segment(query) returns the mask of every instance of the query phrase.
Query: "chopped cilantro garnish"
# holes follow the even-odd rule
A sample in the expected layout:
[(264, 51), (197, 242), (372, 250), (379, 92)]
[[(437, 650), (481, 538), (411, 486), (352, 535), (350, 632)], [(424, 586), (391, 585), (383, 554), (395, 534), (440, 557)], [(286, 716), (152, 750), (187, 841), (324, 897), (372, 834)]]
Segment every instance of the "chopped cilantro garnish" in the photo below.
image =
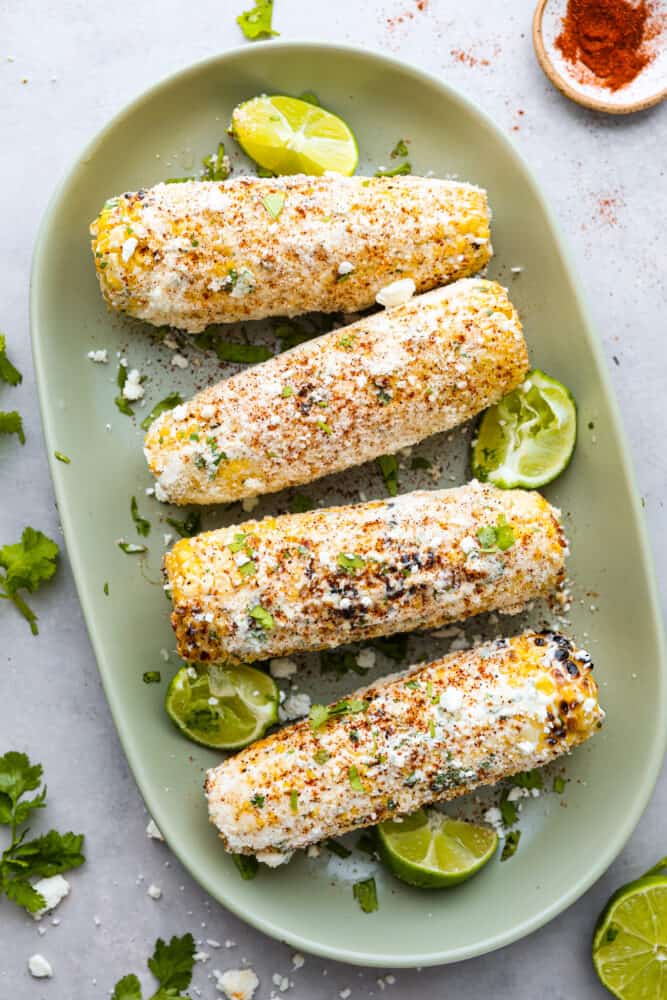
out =
[(130, 506), (131, 516), (135, 524), (137, 532), (140, 536), (145, 537), (149, 535), (151, 527), (150, 522), (139, 515), (137, 500), (135, 496), (132, 496)]
[(378, 910), (378, 904), (376, 883), (373, 877), (353, 883), (353, 895), (364, 913), (369, 913), (373, 912)]
[(516, 539), (513, 528), (506, 520), (505, 515), (500, 515), (497, 522), (496, 526), (487, 525), (479, 528), (477, 532), (477, 538), (483, 552), (504, 551), (508, 549), (515, 543)]
[(139, 554), (147, 551), (147, 547), (141, 544), (129, 543), (121, 539), (117, 544), (120, 549), (126, 554)]
[(257, 808), (263, 808), (265, 801), (265, 796), (258, 793), (253, 795), (250, 800), (251, 804)]
[(18, 827), (24, 825), (31, 813), (46, 806), (46, 785), (33, 797), (26, 800), (25, 795), (41, 787), (43, 770), (41, 764), (32, 764), (26, 754), (10, 751), (0, 757), (0, 824), (9, 827), (10, 842), (0, 856), (0, 893), (32, 915), (46, 907), (47, 902), (30, 881), (35, 878), (49, 877), (66, 872), (81, 865), (85, 859), (82, 853), (83, 836), (69, 832), (61, 834), (54, 830), (30, 840), (26, 839), (28, 828), (18, 833)]
[(225, 154), (224, 144), (219, 141), (216, 153), (212, 153), (204, 157), (202, 161), (203, 168), (202, 179), (209, 181), (225, 181), (229, 176), (230, 172), (229, 161)]
[(22, 417), (18, 411), (10, 411), (6, 412), (0, 411), (0, 433), (11, 434), (16, 434), (21, 444), (25, 444), (25, 436), (23, 428)]
[(320, 728), (331, 718), (348, 714), (356, 714), (361, 712), (365, 712), (368, 708), (368, 702), (361, 699), (344, 699), (331, 706), (316, 704), (311, 705), (309, 719), (312, 731), (315, 732)]
[(564, 792), (566, 785), (566, 780), (561, 776), (555, 776), (553, 782), (553, 789), (554, 793), (558, 794), (562, 794)]
[(201, 531), (201, 513), (198, 511), (190, 511), (183, 521), (170, 517), (165, 518), (167, 524), (174, 528), (181, 538), (190, 537), (197, 534)]
[(167, 396), (156, 404), (145, 418), (140, 425), (142, 429), (147, 430), (157, 417), (164, 412), (182, 404), (183, 400), (179, 392), (172, 392)]
[(109, 596), (110, 590), (108, 581), (105, 581), (104, 585), (103, 586), (103, 591), (105, 595), (105, 596)]
[(30, 527), (25, 527), (20, 542), (0, 548), (0, 599), (10, 600), (28, 622), (34, 636), (38, 634), (37, 617), (20, 594), (19, 590), (26, 590), (33, 594), (42, 583), (48, 581), (55, 573), (59, 551), (57, 544), (41, 532)]
[(249, 610), (250, 617), (254, 619), (260, 627), (267, 631), (272, 630), (275, 626), (275, 622), (273, 616), (265, 609), (261, 605), (257, 604), (253, 608)]
[(15, 386), (21, 383), (22, 379), (22, 375), (9, 360), (6, 353), (6, 339), (4, 335), (0, 333), (0, 379), (10, 385)]
[(348, 774), (350, 786), (354, 790), (363, 792), (364, 788), (359, 775), (357, 767), (354, 765), (350, 765), (348, 769)]
[(508, 779), (510, 784), (527, 789), (542, 789), (543, 785), (543, 777), (542, 772), (538, 769), (531, 769), (533, 770), (517, 773)]
[(505, 827), (512, 827), (518, 820), (518, 809), (515, 802), (508, 800), (508, 792), (505, 792), (500, 800), (499, 807), (501, 814), (503, 823)]
[(240, 14), (236, 20), (247, 40), (252, 40), (263, 37), (271, 37), (280, 34), (272, 28), (273, 0), (257, 0), (256, 6)]
[(377, 177), (392, 177), (400, 175), (409, 175), (412, 171), (411, 162), (406, 161), (392, 168), (376, 170), (374, 176)]
[(59, 461), (65, 464), (71, 464), (71, 460), (68, 456), (63, 453), (59, 451), (54, 451), (54, 457)]
[(361, 556), (351, 553), (341, 553), (338, 555), (337, 562), (338, 566), (350, 573), (357, 569), (361, 569), (365, 566), (366, 562)]
[(235, 533), (233, 540), (228, 547), (231, 552), (234, 553), (241, 551), (246, 545), (248, 535), (244, 533)]
[[(168, 944), (161, 939), (157, 939), (152, 957), (147, 960), (148, 967), (158, 983), (158, 989), (151, 996), (151, 1000), (177, 1000), (181, 998), (187, 1000), (187, 995), (184, 991), (190, 986), (195, 959), (195, 943), (192, 934), (188, 933), (180, 937), (173, 936)], [(110, 1000), (142, 1000), (141, 984), (135, 974), (128, 974), (117, 982)]]
[(172, 184), (183, 183), (193, 181), (196, 179), (194, 176), (183, 176), (179, 177), (167, 178), (164, 183), (167, 184)]
[(346, 846), (332, 839), (329, 839), (325, 841), (323, 846), (332, 853), (343, 859), (350, 857), (352, 853)]
[(398, 492), (398, 461), (395, 455), (383, 455), (378, 457), (377, 461), (383, 476), (388, 491), (391, 496), (396, 496)]
[(274, 353), (267, 347), (262, 345), (246, 344), (217, 340), (214, 345), (216, 353), (221, 361), (232, 363), (245, 364), (252, 364), (262, 362), (272, 357)]
[(285, 195), (282, 191), (268, 194), (264, 198), (262, 204), (273, 219), (278, 219), (283, 210), (285, 202)]
[(294, 788), (290, 792), (290, 808), (292, 812), (297, 813), (298, 811), (298, 793)]
[(330, 435), (333, 433), (332, 429), (329, 424), (322, 420), (318, 420), (317, 425), (326, 435)]
[(284, 385), (281, 391), (281, 396), (284, 398), (290, 398), (293, 394), (293, 388), (289, 385)]
[(238, 567), (240, 575), (243, 577), (247, 577), (255, 574), (256, 570), (256, 565), (251, 559), (245, 563)]
[(355, 335), (345, 335), (340, 338), (337, 345), (345, 349), (348, 349), (352, 347), (355, 341)]
[(404, 139), (399, 139), (395, 146), (391, 152), (390, 155), (393, 160), (399, 157), (407, 157), (408, 153), (408, 148), (406, 143)]
[(521, 835), (521, 831), (517, 830), (508, 833), (502, 850), (500, 860), (505, 861), (512, 857), (516, 853), (519, 843)]
[(410, 467), (412, 471), (421, 470), (427, 470), (431, 468), (432, 464), (428, 459), (422, 456), (416, 456), (411, 459)]
[(250, 880), (254, 879), (258, 871), (259, 863), (254, 855), (233, 854), (232, 858), (243, 880)]
[(143, 682), (147, 684), (155, 683), (159, 683), (161, 680), (161, 675), (160, 671), (156, 670), (151, 670), (143, 673), (142, 678)]
[(315, 753), (314, 758), (315, 762), (319, 764), (323, 764), (327, 762), (330, 758), (330, 753), (326, 749), (322, 748)]

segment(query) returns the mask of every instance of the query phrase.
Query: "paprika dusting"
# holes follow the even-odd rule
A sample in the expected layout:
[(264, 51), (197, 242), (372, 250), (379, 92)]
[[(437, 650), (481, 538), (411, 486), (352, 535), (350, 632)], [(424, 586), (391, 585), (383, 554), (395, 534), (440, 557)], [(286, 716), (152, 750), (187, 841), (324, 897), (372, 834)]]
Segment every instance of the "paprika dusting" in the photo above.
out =
[[(628, 84), (652, 61), (653, 54), (647, 44), (659, 31), (651, 20), (652, 6), (645, 0), (633, 4), (630, 0), (568, 0), (567, 11), (563, 21), (562, 30), (555, 43), (565, 59), (577, 67), (585, 66), (593, 75), (598, 84), (614, 92)], [(581, 82), (590, 82), (588, 78), (581, 78)]]

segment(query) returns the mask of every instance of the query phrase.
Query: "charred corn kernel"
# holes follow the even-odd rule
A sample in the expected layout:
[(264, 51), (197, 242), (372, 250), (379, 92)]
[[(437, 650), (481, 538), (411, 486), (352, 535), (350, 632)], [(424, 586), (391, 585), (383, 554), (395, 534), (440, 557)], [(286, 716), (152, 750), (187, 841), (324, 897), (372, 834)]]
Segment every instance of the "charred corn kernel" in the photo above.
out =
[(91, 226), (92, 247), (101, 290), (110, 307), (159, 326), (170, 325), (196, 334), (210, 324), (277, 316), (292, 316), (311, 311), (351, 311), (371, 306), (379, 290), (398, 278), (412, 278), (421, 292), (482, 269), (491, 256), (488, 208), (485, 191), (464, 183), (415, 177), (377, 178), (298, 175), (266, 179), (243, 177), (221, 183), (191, 182), (164, 185), (111, 199)]
[(556, 511), (536, 492), (502, 490), (474, 481), (457, 489), (410, 493), (394, 499), (250, 521), (178, 541), (164, 559), (173, 601), (172, 619), (180, 655), (189, 660), (255, 660), (328, 647), (396, 632), (435, 627), (485, 611), (519, 611), (529, 600), (554, 592), (563, 578), (566, 544)]
[(163, 414), (152, 424), (145, 441), (145, 455), (157, 481), (156, 496), (179, 504), (227, 502), (300, 484), (413, 444), (430, 435), (454, 427), (480, 412), (520, 384), (528, 370), (527, 352), (518, 317), (504, 289), (498, 283), (477, 279), (465, 279), (374, 315), (305, 344), (203, 391), (189, 402)]
[[(403, 814), (408, 814), (429, 803), (451, 799), (524, 770), (540, 766), (569, 751), (593, 735), (603, 720), (589, 655), (560, 634), (532, 632), (451, 654), (438, 661), (377, 682), (329, 708), (329, 719), (304, 720), (254, 744), (207, 773), (206, 787), (210, 815), (228, 852), (257, 854), (260, 860), (275, 864), (288, 859), (291, 851)], [(298, 810), (290, 809), (290, 796), (297, 795)]]

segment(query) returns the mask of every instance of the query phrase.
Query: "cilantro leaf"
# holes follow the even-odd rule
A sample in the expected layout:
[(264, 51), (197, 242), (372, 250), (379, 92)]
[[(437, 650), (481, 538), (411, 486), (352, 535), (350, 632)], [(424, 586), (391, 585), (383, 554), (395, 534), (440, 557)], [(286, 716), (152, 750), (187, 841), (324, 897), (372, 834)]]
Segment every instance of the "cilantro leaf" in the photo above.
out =
[(13, 433), (17, 435), (21, 444), (25, 444), (25, 436), (23, 428), (22, 417), (18, 411), (10, 411), (6, 412), (0, 411), (0, 433), (4, 433), (9, 434)]
[(376, 887), (375, 879), (373, 877), (353, 883), (353, 895), (364, 913), (370, 913), (378, 910), (377, 888)]
[(139, 514), (137, 501), (135, 496), (132, 496), (130, 505), (131, 515), (136, 527), (137, 532), (140, 536), (145, 537), (149, 535), (151, 527), (150, 522), (144, 518)]
[(340, 553), (337, 558), (337, 562), (338, 566), (347, 572), (352, 573), (357, 569), (362, 569), (366, 564), (366, 560), (362, 557), (353, 553)]
[(34, 889), (29, 880), (33, 877), (49, 877), (77, 867), (85, 861), (82, 851), (83, 836), (70, 832), (60, 835), (55, 829), (30, 841), (25, 839), (28, 830), (18, 831), (18, 827), (25, 823), (31, 812), (45, 806), (46, 786), (30, 799), (23, 798), (27, 793), (39, 789), (42, 782), (42, 768), (40, 764), (32, 764), (26, 754), (10, 751), (0, 757), (0, 822), (10, 828), (10, 843), (0, 855), (0, 893), (32, 914), (47, 906), (42, 895)]
[(273, 357), (272, 351), (265, 346), (260, 345), (237, 343), (226, 341), (216, 340), (213, 346), (218, 357), (221, 361), (232, 363), (249, 364), (261, 362)]
[(251, 9), (240, 14), (236, 20), (247, 40), (253, 40), (262, 37), (271, 37), (280, 34), (272, 28), (273, 0), (257, 0), (256, 5)]
[(378, 457), (377, 461), (383, 476), (388, 491), (391, 496), (396, 496), (398, 492), (398, 461), (395, 455), (383, 455)]
[(505, 792), (499, 803), (499, 807), (501, 814), (503, 823), (505, 827), (510, 827), (516, 824), (518, 820), (518, 810), (514, 801), (510, 801), (507, 792)]
[(266, 195), (263, 200), (262, 204), (273, 219), (278, 219), (282, 212), (285, 202), (285, 194), (282, 192), (277, 192)]
[(176, 530), (180, 537), (190, 537), (197, 534), (201, 531), (201, 513), (198, 511), (191, 511), (182, 521), (175, 518), (166, 517), (166, 523)]
[(480, 527), (477, 532), (477, 537), (482, 552), (505, 551), (514, 545), (516, 538), (513, 528), (506, 520), (505, 515), (500, 515), (495, 526), (489, 525)]
[(10, 600), (29, 623), (33, 634), (38, 634), (37, 617), (17, 591), (24, 589), (34, 593), (42, 583), (50, 579), (55, 572), (59, 550), (57, 545), (43, 533), (27, 526), (23, 532), (20, 542), (0, 548), (0, 570), (5, 569), (4, 573), (0, 571), (0, 598)]
[(249, 610), (250, 617), (263, 629), (268, 631), (274, 628), (275, 624), (273, 616), (259, 604), (258, 604)]
[(224, 144), (219, 141), (216, 153), (207, 155), (202, 161), (203, 166), (202, 179), (209, 181), (224, 181), (229, 177), (230, 169), (229, 159), (225, 154)]
[(527, 789), (543, 789), (543, 776), (541, 770), (536, 768), (529, 771), (521, 772), (515, 774), (508, 779), (510, 784)]
[(402, 175), (411, 175), (412, 169), (410, 161), (406, 161), (392, 168), (376, 170), (374, 176), (377, 177), (392, 177)]
[(521, 835), (521, 831), (518, 830), (508, 833), (501, 854), (500, 859), (502, 863), (512, 857), (517, 851)]
[(167, 991), (181, 991), (186, 989), (191, 982), (194, 963), (195, 945), (192, 934), (187, 933), (181, 937), (173, 936), (167, 945), (161, 938), (157, 939), (153, 955), (148, 961), (148, 967), (157, 980), (161, 989)]
[(392, 151), (391, 151), (390, 156), (393, 160), (399, 157), (407, 157), (408, 153), (408, 148), (406, 143), (404, 139), (399, 139)]
[(151, 425), (158, 416), (164, 412), (184, 403), (182, 397), (179, 392), (172, 392), (167, 396), (156, 404), (145, 418), (140, 425), (143, 430), (148, 430)]
[(8, 359), (6, 353), (6, 340), (4, 335), (0, 333), (0, 379), (10, 385), (15, 386), (22, 382), (22, 375)]
[(141, 986), (137, 977), (133, 974), (129, 974), (117, 982), (111, 1000), (142, 1000)]
[(254, 879), (258, 871), (259, 863), (254, 855), (233, 854), (232, 858), (243, 880), (250, 880)]

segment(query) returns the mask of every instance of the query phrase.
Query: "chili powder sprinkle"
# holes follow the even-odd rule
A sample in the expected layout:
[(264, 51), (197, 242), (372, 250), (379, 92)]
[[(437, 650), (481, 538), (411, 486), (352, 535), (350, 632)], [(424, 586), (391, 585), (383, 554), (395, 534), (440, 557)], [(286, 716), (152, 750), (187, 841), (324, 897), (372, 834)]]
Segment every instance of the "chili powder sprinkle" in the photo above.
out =
[[(653, 5), (645, 0), (634, 4), (626, 0), (568, 0), (567, 12), (563, 19), (562, 30), (555, 43), (565, 59), (576, 68), (582, 65), (595, 77), (598, 84), (613, 92), (627, 85), (652, 61), (654, 54), (648, 44), (661, 31), (661, 24), (653, 18)], [(584, 71), (579, 73), (580, 82), (590, 82)]]

